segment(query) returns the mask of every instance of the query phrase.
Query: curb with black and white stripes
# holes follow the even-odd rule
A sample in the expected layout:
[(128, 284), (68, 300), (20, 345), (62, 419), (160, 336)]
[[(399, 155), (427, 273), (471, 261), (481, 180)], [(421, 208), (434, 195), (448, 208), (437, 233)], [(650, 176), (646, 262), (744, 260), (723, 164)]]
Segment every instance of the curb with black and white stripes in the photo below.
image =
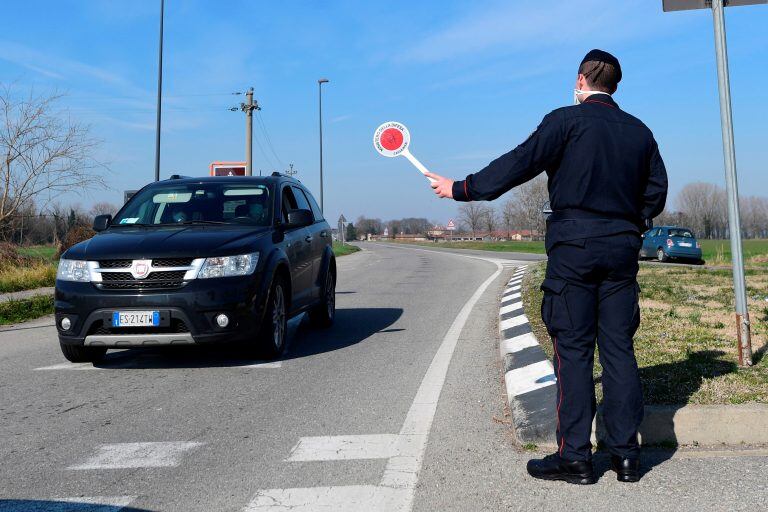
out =
[(524, 312), (522, 293), (522, 282), (526, 269), (525, 265), (516, 268), (512, 277), (507, 284), (501, 297), (499, 325), (500, 335), (500, 351), (502, 359), (507, 400), (510, 408), (516, 438), (520, 444), (556, 445), (555, 433), (556, 425), (555, 405), (556, 401), (556, 379), (553, 366), (541, 347)]

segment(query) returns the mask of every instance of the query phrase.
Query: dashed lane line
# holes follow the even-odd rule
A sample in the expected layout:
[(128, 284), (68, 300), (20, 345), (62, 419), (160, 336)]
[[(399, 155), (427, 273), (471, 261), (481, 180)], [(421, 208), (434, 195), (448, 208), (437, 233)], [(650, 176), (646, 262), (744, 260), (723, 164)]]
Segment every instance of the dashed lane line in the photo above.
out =
[(135, 442), (133, 443), (125, 443), (105, 444), (100, 446), (96, 454), (82, 463), (66, 468), (72, 470), (89, 470), (166, 467), (174, 467), (179, 465), (184, 454), (189, 451), (200, 447), (203, 443), (195, 442)]

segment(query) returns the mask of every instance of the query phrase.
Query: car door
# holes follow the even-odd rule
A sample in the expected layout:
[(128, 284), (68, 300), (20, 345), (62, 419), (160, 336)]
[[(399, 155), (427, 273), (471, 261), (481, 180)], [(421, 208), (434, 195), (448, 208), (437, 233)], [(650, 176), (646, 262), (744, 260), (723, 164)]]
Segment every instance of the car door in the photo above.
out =
[[(284, 234), (285, 250), (291, 265), (292, 301), (293, 309), (298, 309), (308, 304), (312, 295), (312, 266), (311, 238), (307, 227), (285, 229)], [(290, 185), (284, 185), (281, 192), (281, 220), (283, 225), (287, 225), (289, 212), (299, 208), (293, 189)]]
[(653, 228), (646, 233), (643, 242), (641, 251), (643, 257), (651, 257), (655, 256), (655, 241), (654, 239), (659, 230), (658, 228)]
[(324, 249), (327, 243), (324, 239), (328, 235), (324, 232), (322, 220), (317, 218), (306, 193), (301, 187), (294, 186), (294, 192), (298, 205), (299, 209), (306, 209), (313, 213), (314, 221), (312, 225), (308, 226), (309, 235), (311, 240), (311, 247), (313, 267), (312, 270), (312, 298), (320, 297), (321, 289), (323, 282), (320, 275), (322, 264), (322, 260)]

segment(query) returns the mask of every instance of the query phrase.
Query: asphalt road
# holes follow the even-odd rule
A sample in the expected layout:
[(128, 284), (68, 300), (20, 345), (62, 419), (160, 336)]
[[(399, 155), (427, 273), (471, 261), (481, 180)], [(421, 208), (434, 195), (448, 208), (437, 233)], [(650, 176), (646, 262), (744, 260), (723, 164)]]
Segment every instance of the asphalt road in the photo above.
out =
[[(496, 335), (499, 295), (515, 260), (489, 260), (417, 248), (364, 244), (364, 251), (339, 259), (338, 314), (336, 325), (328, 331), (313, 331), (300, 319), (291, 323), (291, 347), (285, 360), (267, 364), (240, 359), (230, 348), (113, 351), (99, 368), (67, 363), (60, 355), (50, 317), (0, 332), (0, 511), (57, 510), (116, 512), (120, 510), (236, 511), (543, 510), (758, 510), (766, 506), (765, 451), (710, 457), (700, 453), (650, 452), (644, 459), (649, 472), (638, 485), (621, 485), (608, 474), (590, 488), (534, 481), (525, 476), (524, 463), (532, 455), (515, 447), (505, 417)], [(605, 471), (605, 458), (598, 458), (600, 471)]]

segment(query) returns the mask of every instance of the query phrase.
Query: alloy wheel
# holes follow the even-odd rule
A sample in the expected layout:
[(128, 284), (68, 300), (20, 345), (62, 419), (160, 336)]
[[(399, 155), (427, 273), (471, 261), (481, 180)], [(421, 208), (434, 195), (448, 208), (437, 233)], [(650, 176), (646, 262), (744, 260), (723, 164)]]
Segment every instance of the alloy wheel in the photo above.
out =
[(278, 284), (275, 286), (273, 294), (272, 316), (273, 330), (273, 341), (275, 348), (279, 349), (283, 346), (285, 333), (285, 299), (282, 286)]

